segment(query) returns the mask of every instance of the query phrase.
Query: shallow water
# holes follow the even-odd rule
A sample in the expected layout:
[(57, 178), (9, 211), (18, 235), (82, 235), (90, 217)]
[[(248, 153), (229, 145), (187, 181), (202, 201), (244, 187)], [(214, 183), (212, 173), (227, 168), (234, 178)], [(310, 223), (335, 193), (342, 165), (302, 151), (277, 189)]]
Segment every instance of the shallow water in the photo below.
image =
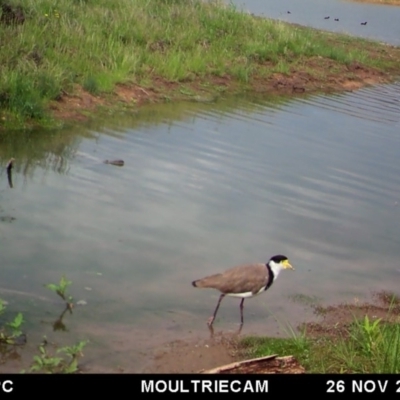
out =
[[(33, 345), (43, 333), (68, 344), (80, 337), (93, 341), (88, 360), (99, 368), (114, 368), (118, 364), (135, 371), (141, 369), (147, 353), (165, 341), (196, 335), (208, 335), (205, 323), (218, 298), (216, 293), (192, 288), (192, 280), (236, 264), (266, 260), (275, 253), (285, 253), (296, 267), (295, 272), (283, 272), (269, 293), (245, 302), (245, 333), (278, 333), (286, 323), (300, 323), (308, 311), (292, 299), (316, 298), (326, 302), (337, 302), (368, 294), (370, 290), (396, 290), (399, 275), (400, 193), (399, 135), (400, 121), (400, 83), (334, 96), (318, 96), (276, 103), (258, 99), (233, 99), (223, 103), (170, 105), (141, 110), (136, 116), (109, 123), (107, 128), (93, 128), (80, 136), (75, 132), (57, 132), (48, 140), (44, 133), (8, 135), (1, 145), (4, 162), (6, 152), (17, 159), (10, 188), (3, 168), (0, 177), (0, 229), (2, 274), (0, 296), (8, 302), (8, 316), (21, 310), (26, 316), (26, 329)], [(52, 324), (63, 309), (61, 300), (42, 285), (58, 281), (63, 274), (73, 282), (70, 291), (74, 299), (88, 302), (63, 319), (69, 332), (52, 332)], [(239, 320), (239, 299), (223, 300), (215, 327), (227, 331), (236, 330)], [(103, 159), (125, 159), (124, 167), (102, 164)]]
[[(295, 23), (319, 29), (348, 34), (361, 37), (378, 40), (395, 45), (400, 45), (400, 6), (394, 6), (356, 2), (349, 0), (284, 0), (280, 1), (268, 0), (234, 0), (226, 2), (233, 4), (239, 8), (264, 17), (281, 20), (287, 22)], [(360, 22), (368, 22), (364, 27)], [(324, 18), (330, 16), (329, 20)], [(339, 22), (334, 20), (339, 18)]]

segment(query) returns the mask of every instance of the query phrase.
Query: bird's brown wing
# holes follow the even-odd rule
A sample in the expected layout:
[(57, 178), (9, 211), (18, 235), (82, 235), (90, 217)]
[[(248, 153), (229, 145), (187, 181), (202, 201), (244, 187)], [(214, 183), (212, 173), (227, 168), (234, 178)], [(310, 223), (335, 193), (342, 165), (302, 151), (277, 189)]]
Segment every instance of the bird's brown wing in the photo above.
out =
[(266, 285), (269, 279), (269, 271), (265, 264), (253, 264), (237, 266), (227, 270), (222, 273), (211, 275), (193, 282), (193, 286), (201, 288), (213, 288), (225, 293), (243, 293), (248, 292), (257, 293), (260, 289)]

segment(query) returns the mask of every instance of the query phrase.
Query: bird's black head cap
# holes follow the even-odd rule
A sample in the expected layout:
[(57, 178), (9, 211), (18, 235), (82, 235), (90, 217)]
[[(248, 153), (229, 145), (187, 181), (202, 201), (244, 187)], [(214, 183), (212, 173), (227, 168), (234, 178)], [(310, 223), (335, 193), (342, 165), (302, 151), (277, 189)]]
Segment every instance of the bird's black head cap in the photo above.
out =
[(281, 262), (289, 259), (285, 256), (283, 255), (276, 255), (272, 257), (271, 256), (270, 262), (271, 260), (274, 261), (276, 263), (281, 263)]

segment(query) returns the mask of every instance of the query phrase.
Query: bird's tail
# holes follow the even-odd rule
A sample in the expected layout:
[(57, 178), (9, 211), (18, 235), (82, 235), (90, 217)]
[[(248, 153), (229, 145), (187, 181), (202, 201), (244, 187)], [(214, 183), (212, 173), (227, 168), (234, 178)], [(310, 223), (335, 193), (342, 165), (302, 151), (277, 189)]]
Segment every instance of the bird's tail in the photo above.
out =
[(214, 288), (217, 283), (218, 285), (219, 281), (219, 277), (222, 275), (220, 274), (216, 274), (200, 279), (196, 280), (192, 282), (192, 286), (199, 288)]

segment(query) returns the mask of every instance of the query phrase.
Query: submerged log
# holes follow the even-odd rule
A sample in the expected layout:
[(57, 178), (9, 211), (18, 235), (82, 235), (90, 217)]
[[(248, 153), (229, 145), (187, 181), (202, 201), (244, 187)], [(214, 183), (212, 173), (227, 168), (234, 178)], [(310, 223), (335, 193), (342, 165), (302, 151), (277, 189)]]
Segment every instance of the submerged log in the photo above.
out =
[(277, 355), (271, 355), (262, 357), (236, 362), (225, 365), (212, 369), (199, 371), (199, 373), (208, 374), (305, 374), (305, 369), (297, 361), (293, 356), (278, 357)]
[(124, 165), (124, 161), (122, 160), (105, 160), (104, 162), (105, 164), (109, 164), (118, 166), (122, 166)]

